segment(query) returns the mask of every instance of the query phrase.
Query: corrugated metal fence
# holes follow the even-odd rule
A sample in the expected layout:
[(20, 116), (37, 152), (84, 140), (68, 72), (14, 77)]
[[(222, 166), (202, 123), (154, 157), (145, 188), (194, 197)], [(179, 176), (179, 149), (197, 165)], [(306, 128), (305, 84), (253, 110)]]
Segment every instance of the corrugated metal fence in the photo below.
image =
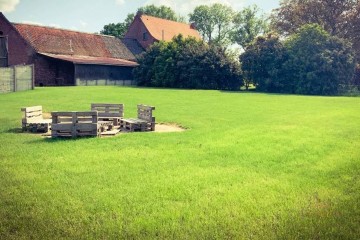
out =
[(0, 93), (14, 92), (19, 91), (34, 89), (34, 65), (26, 65), (24, 66), (17, 66), (5, 68), (0, 68)]

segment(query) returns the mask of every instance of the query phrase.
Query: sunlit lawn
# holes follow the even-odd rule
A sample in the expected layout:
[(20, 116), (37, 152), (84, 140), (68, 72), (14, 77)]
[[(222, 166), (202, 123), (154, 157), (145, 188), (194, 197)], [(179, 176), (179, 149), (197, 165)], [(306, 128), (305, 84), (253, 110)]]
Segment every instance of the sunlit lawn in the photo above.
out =
[[(212, 91), (145, 89), (114, 87), (67, 87), (63, 88), (41, 88), (31, 91), (0, 95), (0, 239), (56, 239), (60, 238), (87, 239), (115, 239), (119, 238), (142, 239), (208, 239), (223, 238), (268, 239), (360, 239), (360, 98), (334, 97), (319, 97)], [(186, 128), (185, 132), (163, 133), (144, 133), (122, 134), (112, 138), (54, 139), (45, 138), (38, 134), (21, 133), (21, 107), (41, 104), (46, 112), (57, 111), (90, 110), (90, 103), (96, 102), (125, 103), (125, 117), (136, 117), (136, 104), (143, 103), (157, 107), (154, 113), (157, 122), (176, 123)]]

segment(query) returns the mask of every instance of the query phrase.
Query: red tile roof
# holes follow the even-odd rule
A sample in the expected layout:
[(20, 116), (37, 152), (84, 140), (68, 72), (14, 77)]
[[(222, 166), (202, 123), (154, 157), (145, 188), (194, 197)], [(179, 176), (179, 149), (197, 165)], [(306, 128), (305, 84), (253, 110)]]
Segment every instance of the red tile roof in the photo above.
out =
[(125, 66), (134, 67), (139, 65), (135, 62), (122, 59), (111, 58), (97, 57), (84, 56), (74, 55), (62, 55), (56, 54), (42, 53), (40, 52), (39, 54), (49, 57), (78, 64), (99, 65), (123, 66)]
[(173, 37), (178, 35), (181, 34), (185, 37), (194, 37), (200, 41), (201, 37), (199, 33), (196, 29), (191, 28), (189, 24), (177, 22), (169, 20), (159, 18), (146, 15), (141, 15), (140, 18), (151, 35), (156, 39), (160, 41), (161, 40), (168, 41), (172, 40)]
[(52, 54), (67, 55), (72, 55), (107, 58), (118, 58), (135, 61), (135, 57), (123, 43), (121, 40), (111, 36), (87, 33), (41, 26), (25, 24), (18, 24), (13, 24), (18, 31), (37, 52)]

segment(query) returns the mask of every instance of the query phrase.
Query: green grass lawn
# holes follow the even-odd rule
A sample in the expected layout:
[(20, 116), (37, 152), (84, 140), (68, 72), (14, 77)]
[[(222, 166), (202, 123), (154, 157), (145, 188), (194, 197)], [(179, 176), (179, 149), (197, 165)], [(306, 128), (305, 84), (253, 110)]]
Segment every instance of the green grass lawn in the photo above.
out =
[[(31, 91), (0, 95), (0, 239), (54, 239), (63, 238), (86, 239), (116, 239), (120, 238), (141, 239), (220, 239), (224, 238), (249, 239), (360, 239), (360, 98), (334, 97), (318, 97), (211, 91), (149, 89), (117, 87), (66, 87), (60, 88), (41, 88)], [(40, 134), (21, 133), (21, 106), (43, 105), (44, 112), (78, 110), (89, 110), (91, 102), (124, 103), (126, 117), (136, 117), (136, 104), (141, 103), (156, 106), (155, 114), (157, 122), (176, 123), (188, 129), (184, 132), (164, 133), (144, 133), (122, 134), (112, 138), (55, 139), (43, 138)]]

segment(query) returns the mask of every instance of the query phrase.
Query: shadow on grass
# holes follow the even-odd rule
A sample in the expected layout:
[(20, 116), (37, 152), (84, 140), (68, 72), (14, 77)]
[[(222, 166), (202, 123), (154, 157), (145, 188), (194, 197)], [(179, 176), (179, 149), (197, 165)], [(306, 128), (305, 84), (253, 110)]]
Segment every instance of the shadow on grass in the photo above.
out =
[[(76, 142), (88, 140), (97, 139), (97, 137), (90, 137), (92, 136), (86, 137), (88, 136), (80, 137), (74, 137), (76, 138), (68, 137), (59, 137), (53, 138), (50, 136), (42, 136), (42, 138), (34, 139), (26, 142), (27, 144), (46, 143), (53, 144), (57, 143), (72, 142)], [(40, 134), (41, 136), (41, 133)]]
[(277, 235), (278, 238), (283, 239), (291, 238), (296, 239), (359, 239), (360, 235), (360, 230), (359, 225), (360, 221), (358, 204), (360, 200), (359, 193), (354, 194), (347, 194), (347, 199), (338, 201), (334, 200), (323, 201), (315, 198), (309, 200), (309, 205), (301, 211), (290, 213), (288, 217), (283, 220), (279, 227), (282, 228)]
[(22, 128), (14, 128), (6, 130), (5, 129), (4, 133), (14, 133), (16, 134), (21, 133), (26, 133), (26, 131), (23, 131)]

